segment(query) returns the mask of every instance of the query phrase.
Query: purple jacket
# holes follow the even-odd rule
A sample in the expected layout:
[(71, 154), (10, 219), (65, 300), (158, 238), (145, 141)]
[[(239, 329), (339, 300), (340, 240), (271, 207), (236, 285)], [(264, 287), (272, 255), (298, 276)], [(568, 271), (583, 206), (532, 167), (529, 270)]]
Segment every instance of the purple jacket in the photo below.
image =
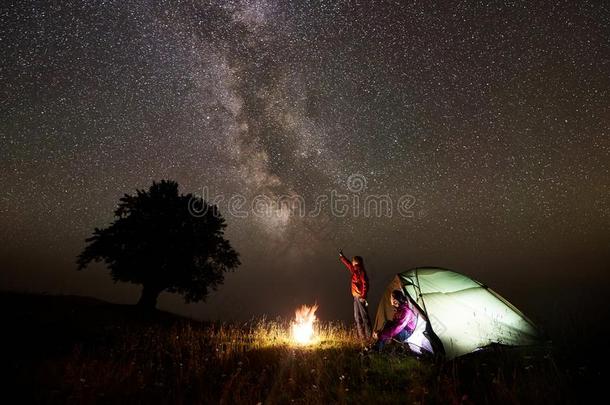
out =
[(386, 341), (391, 339), (405, 328), (412, 333), (416, 326), (417, 320), (416, 314), (409, 308), (408, 303), (405, 302), (397, 308), (392, 320), (386, 323), (379, 335), (379, 339)]

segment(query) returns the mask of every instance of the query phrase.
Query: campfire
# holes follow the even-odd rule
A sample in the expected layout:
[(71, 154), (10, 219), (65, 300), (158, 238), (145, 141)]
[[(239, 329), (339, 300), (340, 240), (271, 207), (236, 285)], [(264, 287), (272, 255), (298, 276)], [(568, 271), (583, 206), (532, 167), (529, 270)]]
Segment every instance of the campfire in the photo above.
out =
[(318, 308), (317, 304), (311, 306), (303, 305), (295, 311), (295, 319), (292, 324), (292, 338), (297, 344), (306, 345), (312, 343), (314, 339), (314, 330), (313, 325), (316, 320), (315, 312)]

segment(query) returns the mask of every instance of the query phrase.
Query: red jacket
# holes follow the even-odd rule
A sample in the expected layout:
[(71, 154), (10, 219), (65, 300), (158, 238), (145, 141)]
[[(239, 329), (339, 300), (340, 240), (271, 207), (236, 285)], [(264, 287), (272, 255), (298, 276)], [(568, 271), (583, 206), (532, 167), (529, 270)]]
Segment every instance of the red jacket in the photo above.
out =
[(344, 255), (340, 255), (340, 259), (350, 272), (351, 274), (351, 292), (354, 297), (360, 297), (366, 299), (368, 291), (368, 277), (363, 265), (358, 265), (354, 266)]

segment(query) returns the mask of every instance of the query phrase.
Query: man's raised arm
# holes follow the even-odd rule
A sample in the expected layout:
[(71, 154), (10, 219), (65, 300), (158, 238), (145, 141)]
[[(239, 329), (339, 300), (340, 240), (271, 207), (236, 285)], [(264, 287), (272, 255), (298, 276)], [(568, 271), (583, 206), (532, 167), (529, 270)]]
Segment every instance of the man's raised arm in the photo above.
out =
[(341, 249), (339, 251), (339, 257), (342, 262), (347, 268), (350, 272), (353, 272), (353, 267), (351, 262), (346, 258)]

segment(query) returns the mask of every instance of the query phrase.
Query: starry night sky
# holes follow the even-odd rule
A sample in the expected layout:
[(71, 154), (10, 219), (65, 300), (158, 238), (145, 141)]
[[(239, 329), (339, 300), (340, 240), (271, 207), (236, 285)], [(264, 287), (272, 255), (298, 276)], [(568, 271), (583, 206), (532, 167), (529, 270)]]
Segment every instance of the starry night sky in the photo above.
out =
[(241, 218), (227, 214), (227, 234), (244, 263), (205, 304), (184, 305), (179, 297), (163, 295), (160, 307), (198, 317), (216, 319), (241, 319), (260, 314), (288, 316), (297, 305), (318, 301), (322, 318), (350, 319), (351, 313), (348, 274), (337, 261), (337, 248), (363, 256), (371, 281), (373, 309), (391, 275), (414, 266), (435, 265), (458, 270), (488, 284), (520, 307), (535, 308), (540, 286), (550, 299), (608, 284), (610, 263), (610, 9), (604, 1), (476, 2), (397, 1), (362, 5), (355, 2), (194, 1), (128, 1), (2, 2), (0, 9), (0, 261), (2, 289), (96, 296), (114, 302), (136, 302), (140, 287), (113, 284), (107, 272), (95, 267), (78, 273), (74, 261), (94, 227), (107, 226), (119, 197), (164, 178), (178, 181), (183, 192), (242, 195), (250, 201), (256, 196), (300, 195), (310, 206), (317, 196), (335, 191), (351, 195), (347, 179), (354, 174), (367, 181), (361, 195), (413, 196), (413, 217), (333, 216), (326, 207), (316, 216), (279, 215)]

